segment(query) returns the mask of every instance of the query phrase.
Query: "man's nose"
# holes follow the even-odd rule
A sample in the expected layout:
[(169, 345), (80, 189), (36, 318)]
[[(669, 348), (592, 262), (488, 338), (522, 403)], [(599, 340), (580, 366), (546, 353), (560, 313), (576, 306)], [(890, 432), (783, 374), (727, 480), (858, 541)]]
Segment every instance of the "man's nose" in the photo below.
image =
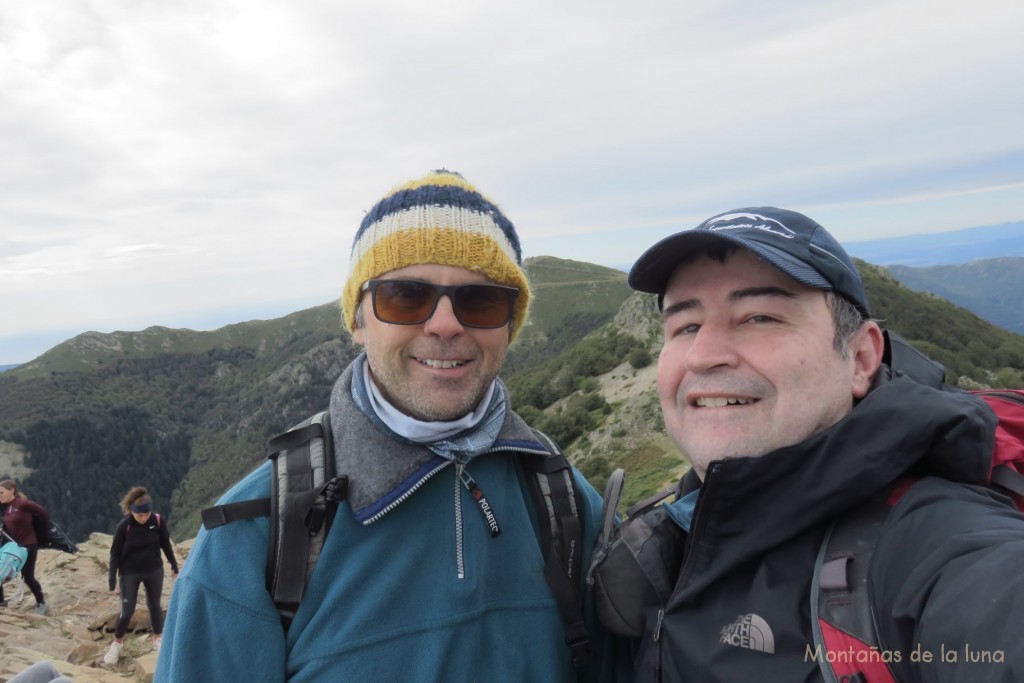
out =
[(440, 296), (433, 313), (423, 326), (426, 333), (444, 337), (451, 337), (463, 333), (465, 329), (454, 313), (454, 308), (450, 296), (446, 294)]
[(691, 343), (686, 351), (685, 362), (687, 370), (695, 372), (702, 372), (721, 366), (735, 366), (738, 358), (731, 332), (720, 325), (705, 323), (700, 328), (693, 336)]

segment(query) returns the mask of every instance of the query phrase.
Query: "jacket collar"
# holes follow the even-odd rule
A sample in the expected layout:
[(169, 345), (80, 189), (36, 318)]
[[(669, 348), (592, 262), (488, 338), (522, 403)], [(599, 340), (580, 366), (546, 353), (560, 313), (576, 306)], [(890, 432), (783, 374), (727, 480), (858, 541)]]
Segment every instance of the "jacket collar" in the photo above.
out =
[(798, 444), (760, 456), (711, 462), (697, 507), (691, 553), (698, 552), (698, 561), (713, 562), (723, 544), (728, 544), (730, 565), (754, 558), (806, 531), (820, 525), (894, 483), (897, 478), (909, 471), (938, 475), (954, 481), (979, 482), (988, 476), (994, 440), (995, 417), (982, 400), (969, 394), (929, 388), (906, 378), (896, 378), (875, 388), (842, 421)]
[[(330, 415), (335, 447), (336, 473), (349, 476), (348, 496), (355, 518), (364, 524), (371, 524), (413, 494), (426, 480), (452, 463), (423, 446), (395, 439), (375, 424), (352, 400), (351, 386), (354, 364), (350, 364), (340, 376), (333, 389), (330, 404)], [(540, 453), (548, 452), (522, 419), (513, 412), (506, 397), (505, 417), (496, 440), (487, 452)]]

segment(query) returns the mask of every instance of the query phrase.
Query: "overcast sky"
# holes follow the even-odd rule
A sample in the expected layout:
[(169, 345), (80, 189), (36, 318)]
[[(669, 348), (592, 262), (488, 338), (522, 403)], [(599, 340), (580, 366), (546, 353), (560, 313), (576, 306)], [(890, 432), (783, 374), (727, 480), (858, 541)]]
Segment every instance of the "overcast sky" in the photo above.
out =
[(1009, 0), (617, 2), (585, 1), (448, 2), (225, 0), (0, 0), (0, 363), (24, 362), (82, 331), (139, 330), (151, 325), (205, 329), (256, 318), (270, 318), (333, 300), (343, 287), (352, 237), (364, 212), (392, 186), (439, 166), (459, 171), (504, 209), (520, 233), (526, 256), (547, 254), (625, 268), (653, 241), (730, 208), (769, 204), (807, 212), (845, 242), (1024, 220), (1024, 1)]

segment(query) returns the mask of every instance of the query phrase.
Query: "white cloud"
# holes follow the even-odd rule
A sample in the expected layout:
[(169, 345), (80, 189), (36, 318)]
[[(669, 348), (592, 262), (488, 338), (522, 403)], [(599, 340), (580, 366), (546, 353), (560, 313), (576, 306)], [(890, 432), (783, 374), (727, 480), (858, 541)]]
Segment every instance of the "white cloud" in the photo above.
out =
[[(619, 264), (624, 253), (614, 236), (636, 230), (668, 233), (726, 208), (768, 203), (806, 210), (845, 238), (866, 239), (890, 232), (966, 226), (1021, 219), (1024, 90), (1016, 85), (1024, 47), (1017, 35), (1024, 11), (1018, 0), (816, 2), (589, 2), (489, 4), (461, 2), (279, 3), (262, 0), (178, 0), (174, 2), (34, 0), (0, 6), (0, 301), (6, 337), (42, 331), (142, 326), (236, 306), (330, 300), (342, 286), (352, 235), (363, 213), (388, 187), (439, 165), (460, 170), (509, 212), (527, 246), (586, 235), (595, 260)], [(0, 363), (16, 352), (0, 336)]]

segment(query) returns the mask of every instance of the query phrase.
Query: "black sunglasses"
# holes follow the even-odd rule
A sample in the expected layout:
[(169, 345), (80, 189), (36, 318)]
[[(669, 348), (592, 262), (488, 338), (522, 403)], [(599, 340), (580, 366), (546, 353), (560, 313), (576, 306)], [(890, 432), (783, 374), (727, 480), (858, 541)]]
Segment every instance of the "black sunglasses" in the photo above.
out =
[(450, 299), (454, 315), (462, 326), (478, 328), (498, 328), (504, 326), (512, 319), (515, 301), (519, 292), (517, 288), (485, 284), (474, 284), (445, 286), (414, 280), (370, 279), (363, 285), (362, 291), (370, 291), (374, 315), (382, 322), (401, 325), (414, 325), (424, 323), (432, 316), (441, 297), (447, 295)]

